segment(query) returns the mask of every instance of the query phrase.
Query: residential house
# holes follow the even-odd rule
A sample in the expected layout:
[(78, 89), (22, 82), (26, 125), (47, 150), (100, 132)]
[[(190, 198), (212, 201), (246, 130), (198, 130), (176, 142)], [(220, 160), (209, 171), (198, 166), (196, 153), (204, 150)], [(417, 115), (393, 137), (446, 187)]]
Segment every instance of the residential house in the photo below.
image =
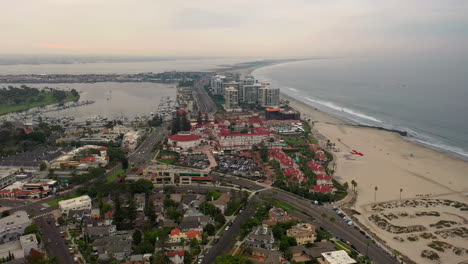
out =
[(93, 249), (98, 253), (98, 259), (103, 260), (107, 260), (112, 253), (116, 259), (120, 261), (125, 259), (126, 257), (130, 256), (132, 249), (132, 236), (129, 232), (125, 234), (121, 234), (109, 237), (99, 238), (95, 240), (92, 244)]
[(274, 240), (272, 229), (269, 227), (261, 226), (259, 226), (253, 230), (247, 237), (245, 241), (245, 245), (249, 247), (256, 248), (263, 248), (268, 249), (270, 250), (274, 248), (274, 246), (275, 238)]
[(299, 263), (302, 262), (306, 262), (311, 260), (316, 259), (322, 256), (321, 253), (335, 250), (335, 247), (333, 243), (329, 242), (317, 242), (319, 243), (315, 243), (313, 247), (308, 247), (308, 248), (303, 245), (299, 245), (291, 247), (292, 259), (294, 261)]
[(269, 210), (269, 219), (265, 220), (263, 220), (262, 224), (264, 225), (273, 226), (277, 224), (278, 223), (283, 223), (287, 222), (296, 221), (298, 220), (298, 218), (288, 215), (288, 213), (282, 209), (277, 207), (274, 207)]
[(300, 223), (296, 225), (287, 230), (287, 236), (295, 238), (298, 245), (309, 244), (313, 244), (317, 237), (316, 234), (316, 230), (315, 226), (312, 225), (307, 223)]
[(339, 251), (334, 251), (321, 253), (322, 257), (322, 258), (317, 259), (319, 264), (351, 264), (358, 263), (353, 259), (343, 250), (337, 250)]
[(228, 203), (231, 198), (231, 194), (227, 193), (221, 193), (220, 197), (217, 200), (208, 202), (212, 204), (217, 208), (220, 209), (221, 213), (224, 214), (226, 213)]
[(201, 241), (202, 237), (202, 232), (195, 230), (193, 230), (193, 229), (186, 232), (184, 232), (180, 229), (178, 228), (176, 228), (172, 230), (171, 231), (169, 239), (170, 242), (175, 243), (181, 242), (184, 240), (188, 241), (189, 240), (194, 239), (194, 238)]
[(145, 207), (145, 202), (146, 198), (144, 193), (137, 193), (139, 194), (135, 194), (134, 197), (136, 203), (136, 207), (138, 212), (143, 212)]
[(100, 238), (112, 236), (116, 234), (117, 230), (115, 225), (111, 225), (107, 226), (90, 226), (92, 227), (85, 226), (83, 232), (86, 235), (90, 238), (94, 239), (96, 238)]
[(166, 255), (169, 259), (169, 261), (173, 264), (183, 264), (184, 262), (185, 251), (177, 251), (175, 252), (167, 252)]
[(251, 256), (248, 257), (252, 259), (253, 259), (254, 263), (259, 264), (276, 264), (281, 263), (282, 257), (282, 253), (278, 251), (261, 248), (254, 248), (253, 247)]

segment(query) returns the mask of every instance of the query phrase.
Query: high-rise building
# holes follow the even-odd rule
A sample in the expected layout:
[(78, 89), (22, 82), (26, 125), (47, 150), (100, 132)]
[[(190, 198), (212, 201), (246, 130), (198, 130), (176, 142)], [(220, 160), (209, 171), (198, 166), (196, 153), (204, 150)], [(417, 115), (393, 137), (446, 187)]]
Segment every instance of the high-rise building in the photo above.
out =
[(279, 88), (271, 88), (270, 86), (266, 86), (258, 89), (258, 100), (259, 104), (265, 107), (270, 107), (279, 106), (279, 95), (280, 93)]
[(237, 109), (239, 100), (238, 97), (238, 89), (237, 89), (233, 87), (229, 87), (225, 89), (224, 97), (225, 101), (225, 106), (224, 104), (225, 109)]
[(211, 76), (210, 85), (212, 90), (215, 95), (223, 95), (224, 93), (224, 86), (223, 84), (226, 77), (222, 75), (216, 75), (212, 77)]
[(250, 84), (248, 85), (243, 85), (242, 90), (242, 102), (249, 104), (256, 104), (258, 101), (258, 94), (259, 88), (263, 87), (259, 84)]

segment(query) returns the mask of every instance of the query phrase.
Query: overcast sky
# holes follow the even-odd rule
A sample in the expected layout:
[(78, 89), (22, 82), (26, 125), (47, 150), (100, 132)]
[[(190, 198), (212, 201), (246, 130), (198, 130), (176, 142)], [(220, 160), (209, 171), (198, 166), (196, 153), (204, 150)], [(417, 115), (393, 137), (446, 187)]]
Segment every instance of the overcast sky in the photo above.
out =
[(468, 0), (363, 0), (359, 1), (343, 0), (149, 0), (0, 0), (0, 54), (51, 54), (55, 53), (172, 56), (321, 56), (444, 52), (457, 53), (468, 52)]

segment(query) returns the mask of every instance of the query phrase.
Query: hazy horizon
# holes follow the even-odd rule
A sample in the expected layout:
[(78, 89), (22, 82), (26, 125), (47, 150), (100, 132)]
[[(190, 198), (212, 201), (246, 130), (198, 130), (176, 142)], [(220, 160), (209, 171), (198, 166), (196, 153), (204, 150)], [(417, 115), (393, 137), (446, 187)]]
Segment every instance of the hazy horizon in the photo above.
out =
[(113, 1), (67, 0), (20, 0), (1, 2), (0, 30), (4, 41), (0, 42), (0, 54), (51, 54), (64, 55), (123, 56), (218, 57), (234, 56), (261, 57), (355, 56), (383, 54), (429, 54), (436, 53), (459, 54), (466, 53), (468, 45), (468, 2), (459, 0), (376, 1), (372, 0), (350, 1), (314, 1), (294, 0), (287, 3), (280, 1), (252, 1), (242, 0), (230, 2), (210, 0), (190, 1), (162, 1), (142, 0), (137, 2), (120, 0)]

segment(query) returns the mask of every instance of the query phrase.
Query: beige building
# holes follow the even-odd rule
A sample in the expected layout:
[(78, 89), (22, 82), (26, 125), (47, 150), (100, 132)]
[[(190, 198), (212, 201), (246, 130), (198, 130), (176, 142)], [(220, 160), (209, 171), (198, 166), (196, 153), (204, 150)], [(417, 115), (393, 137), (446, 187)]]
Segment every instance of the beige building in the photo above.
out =
[(315, 226), (312, 225), (307, 223), (300, 223), (287, 230), (287, 236), (293, 237), (295, 238), (298, 245), (309, 244), (313, 244), (317, 237), (316, 234), (316, 230)]
[(228, 87), (230, 88), (225, 89), (224, 95), (225, 103), (224, 108), (227, 110), (233, 110), (238, 109), (239, 95), (239, 90), (233, 87)]
[(91, 202), (91, 198), (87, 195), (85, 195), (73, 199), (65, 200), (61, 201), (58, 203), (61, 213), (67, 215), (68, 217), (68, 213), (72, 210), (88, 210), (90, 211), (92, 206)]
[(339, 250), (337, 251), (325, 252), (321, 254), (323, 258), (318, 258), (318, 263), (323, 264), (351, 264), (358, 263), (353, 259), (343, 250)]
[(275, 107), (280, 105), (279, 98), (280, 92), (279, 88), (272, 88), (269, 86), (264, 86), (266, 87), (259, 88), (258, 91), (258, 100), (259, 104), (265, 107)]

